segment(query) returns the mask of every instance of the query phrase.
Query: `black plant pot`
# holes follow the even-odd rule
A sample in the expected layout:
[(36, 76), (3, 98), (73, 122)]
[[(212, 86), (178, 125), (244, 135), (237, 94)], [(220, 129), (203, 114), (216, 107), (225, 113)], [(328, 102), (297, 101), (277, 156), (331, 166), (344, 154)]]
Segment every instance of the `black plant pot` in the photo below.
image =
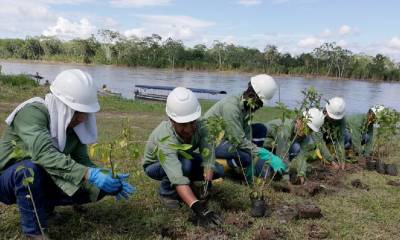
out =
[(374, 171), (375, 170), (377, 165), (377, 161), (372, 159), (367, 159), (366, 162), (366, 169), (370, 171)]
[(386, 164), (386, 174), (393, 176), (397, 176), (398, 174), (397, 166), (394, 164)]
[(251, 216), (256, 217), (263, 217), (265, 215), (266, 209), (266, 203), (264, 199), (252, 199), (251, 202)]
[(376, 168), (377, 172), (381, 174), (385, 174), (386, 173), (386, 169), (385, 164), (383, 161), (379, 160), (376, 162)]

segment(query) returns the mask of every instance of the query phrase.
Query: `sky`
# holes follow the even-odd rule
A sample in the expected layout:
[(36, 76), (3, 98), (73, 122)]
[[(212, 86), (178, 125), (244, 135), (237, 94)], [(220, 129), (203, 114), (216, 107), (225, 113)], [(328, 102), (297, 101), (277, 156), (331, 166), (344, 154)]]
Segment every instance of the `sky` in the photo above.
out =
[(400, 1), (392, 0), (239, 0), (107, 0), (100, 1), (88, 0), (0, 0), (0, 38), (24, 38), (28, 36), (55, 36), (64, 40), (75, 38), (86, 38), (102, 29), (115, 30), (128, 37), (135, 36), (140, 37), (149, 36), (154, 33), (158, 34), (164, 39), (171, 38), (182, 41), (189, 47), (201, 43), (211, 47), (214, 40), (263, 50), (267, 44), (277, 45), (279, 52), (287, 52), (295, 55), (311, 51), (325, 42), (333, 42), (355, 53), (373, 55), (381, 52), (396, 61), (400, 62)]

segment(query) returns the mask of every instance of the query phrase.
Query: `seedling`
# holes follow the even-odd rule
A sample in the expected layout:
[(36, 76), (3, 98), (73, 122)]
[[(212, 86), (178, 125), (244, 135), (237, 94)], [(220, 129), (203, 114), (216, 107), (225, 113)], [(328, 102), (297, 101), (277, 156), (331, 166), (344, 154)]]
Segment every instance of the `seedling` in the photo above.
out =
[(136, 145), (138, 142), (133, 139), (133, 135), (132, 131), (130, 127), (129, 120), (126, 120), (125, 124), (119, 137), (112, 142), (104, 143), (99, 143), (93, 144), (89, 146), (89, 155), (93, 158), (98, 159), (105, 164), (109, 164), (111, 172), (113, 178), (116, 178), (116, 172), (117, 164), (114, 162), (113, 157), (115, 154), (124, 153), (131, 157), (136, 158), (139, 156), (139, 151)]
[[(161, 149), (160, 144), (166, 143), (168, 139), (170, 139), (171, 135), (167, 135), (158, 140), (158, 142), (154, 143), (156, 147), (154, 149), (152, 153), (152, 157), (156, 159), (159, 159), (161, 165), (164, 165), (166, 160), (164, 151)], [(188, 160), (192, 160), (193, 158), (191, 155), (184, 151), (190, 150), (193, 146), (190, 144), (168, 144), (167, 146), (171, 149), (177, 150), (178, 154)]]
[(320, 109), (321, 107), (320, 103), (321, 105), (322, 94), (319, 93), (314, 87), (310, 87), (310, 88), (302, 90), (303, 99), (298, 103), (300, 103), (300, 107), (297, 109), (295, 109), (296, 115), (298, 115), (302, 114), (302, 112), (314, 107)]
[[(282, 112), (281, 119), (281, 124), (275, 128), (276, 135), (275, 137), (272, 152), (277, 145), (276, 141), (280, 134), (284, 134), (287, 130), (287, 134), (289, 134), (290, 138), (285, 144), (285, 146), (279, 146), (280, 149), (278, 153), (284, 162), (289, 162), (288, 156), (291, 147), (299, 136), (308, 136), (311, 134), (308, 124), (310, 120), (310, 116), (308, 114), (308, 110), (311, 108), (319, 108), (322, 95), (316, 91), (315, 87), (311, 87), (307, 89), (302, 90), (303, 98), (299, 103), (299, 107), (294, 109), (294, 111), (289, 110), (287, 106), (280, 102), (277, 103), (277, 108)], [(295, 121), (289, 130), (284, 129), (284, 127), (287, 117), (294, 116)], [(268, 184), (269, 186), (276, 175), (276, 171)], [(267, 174), (265, 173), (263, 186), (265, 183)], [(282, 148), (286, 149), (283, 153)]]
[(342, 134), (341, 131), (340, 126), (337, 126), (331, 123), (328, 122), (324, 124), (322, 128), (322, 132), (326, 135), (328, 139), (331, 143), (332, 149), (336, 158), (336, 159), (343, 167), (344, 161), (345, 163), (344, 143), (341, 141), (339, 141), (339, 135)]
[[(205, 126), (207, 130), (208, 135), (207, 136), (207, 141), (211, 149), (205, 148), (203, 149), (202, 154), (201, 152), (203, 158), (207, 158), (211, 153), (212, 155), (212, 159), (215, 159), (215, 149), (221, 142), (225, 134), (225, 123), (222, 117), (211, 117), (205, 120)], [(208, 189), (209, 181), (205, 180), (204, 183), (202, 195), (202, 198), (205, 198), (208, 194)]]
[(38, 225), (43, 239), (47, 239), (47, 238), (44, 232), (44, 229), (41, 224), (38, 214), (36, 206), (32, 192), (30, 188), (30, 183), (31, 185), (34, 181), (34, 171), (30, 168), (26, 168), (25, 166), (21, 165), (16, 168), (15, 173), (17, 173), (22, 170), (25, 169), (29, 170), (30, 176), (27, 176), (25, 171), (24, 173), (24, 177), (22, 182), (23, 186), (27, 187), (29, 192), (28, 196), (27, 194), (26, 197), (26, 198), (31, 200)]
[(376, 114), (375, 128), (377, 128), (377, 132), (375, 140), (373, 143), (373, 153), (379, 157), (380, 159), (384, 156), (389, 157), (393, 149), (393, 144), (398, 136), (399, 126), (400, 118), (400, 114), (393, 109), (386, 108)]

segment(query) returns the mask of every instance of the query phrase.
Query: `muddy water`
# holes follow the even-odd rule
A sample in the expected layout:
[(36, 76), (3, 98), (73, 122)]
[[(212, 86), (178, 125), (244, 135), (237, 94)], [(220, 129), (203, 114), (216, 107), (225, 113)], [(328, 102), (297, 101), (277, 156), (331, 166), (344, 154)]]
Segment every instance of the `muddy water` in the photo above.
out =
[[(224, 90), (231, 94), (240, 93), (247, 85), (251, 74), (238, 73), (199, 72), (193, 71), (167, 70), (139, 68), (108, 66), (99, 65), (93, 66), (66, 64), (19, 63), (0, 61), (3, 73), (28, 73), (33, 74), (38, 72), (46, 79), (51, 80), (62, 70), (73, 68), (79, 68), (88, 72), (98, 81), (99, 85), (106, 84), (110, 90), (121, 92), (124, 97), (133, 98), (134, 84), (140, 84), (170, 86), (180, 86)], [(319, 91), (324, 94), (325, 99), (335, 96), (344, 97), (347, 103), (347, 113), (354, 113), (366, 112), (371, 105), (378, 104), (382, 104), (400, 110), (400, 83), (381, 83), (352, 80), (334, 80), (285, 77), (276, 77), (280, 87), (280, 100), (290, 107), (295, 107), (302, 96), (301, 90), (310, 86), (314, 86)], [(219, 96), (206, 96), (207, 98), (214, 99), (222, 98), (223, 94)], [(273, 103), (279, 100), (279, 93), (272, 100)]]

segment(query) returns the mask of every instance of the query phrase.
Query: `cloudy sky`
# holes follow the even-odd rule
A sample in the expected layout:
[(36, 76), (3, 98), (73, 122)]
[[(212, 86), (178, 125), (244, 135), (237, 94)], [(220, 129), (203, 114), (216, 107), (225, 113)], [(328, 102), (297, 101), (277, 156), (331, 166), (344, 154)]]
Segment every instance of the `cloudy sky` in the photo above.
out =
[(103, 28), (116, 30), (127, 36), (135, 35), (141, 37), (156, 33), (165, 38), (169, 37), (182, 40), (188, 47), (201, 42), (209, 45), (215, 40), (262, 49), (268, 44), (275, 44), (280, 51), (295, 54), (309, 51), (327, 41), (335, 41), (340, 45), (355, 52), (373, 55), (383, 53), (400, 62), (400, 1), (392, 0), (379, 1), (375, 0), (238, 0), (107, 0), (100, 1), (90, 0), (0, 0), (0, 38), (22, 38), (41, 35), (56, 36), (62, 39), (85, 38)]

